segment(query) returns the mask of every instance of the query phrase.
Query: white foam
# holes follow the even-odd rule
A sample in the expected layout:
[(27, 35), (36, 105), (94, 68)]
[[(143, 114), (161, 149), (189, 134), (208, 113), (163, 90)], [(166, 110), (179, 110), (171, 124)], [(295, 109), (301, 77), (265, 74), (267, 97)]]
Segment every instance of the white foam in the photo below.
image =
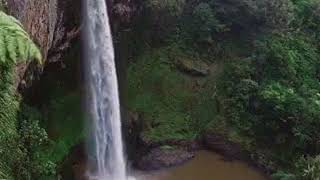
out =
[(114, 51), (108, 15), (107, 10), (107, 6), (105, 0), (84, 0), (85, 11), (84, 15), (86, 27), (85, 29), (86, 59), (86, 77), (88, 90), (87, 93), (87, 106), (92, 124), (92, 132), (89, 140), (93, 147), (91, 147), (90, 156), (92, 160), (93, 167), (97, 167), (90, 173), (90, 179), (95, 180), (127, 180), (126, 168), (126, 164), (123, 151), (123, 146), (121, 128), (120, 106), (119, 103), (118, 85), (114, 58)]

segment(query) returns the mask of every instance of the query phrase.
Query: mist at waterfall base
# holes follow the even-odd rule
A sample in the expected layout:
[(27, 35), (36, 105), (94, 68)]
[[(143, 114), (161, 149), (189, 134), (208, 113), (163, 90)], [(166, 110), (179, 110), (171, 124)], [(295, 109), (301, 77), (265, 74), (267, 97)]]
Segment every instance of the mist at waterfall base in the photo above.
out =
[(88, 140), (88, 156), (89, 166), (87, 175), (90, 180), (126, 180), (130, 179), (126, 172), (126, 162), (124, 156), (121, 129), (121, 123), (118, 86), (114, 57), (114, 52), (107, 8), (105, 0), (83, 0), (83, 17), (85, 28), (83, 32), (83, 42), (84, 46), (85, 62), (86, 96), (86, 108), (90, 122), (90, 130)]

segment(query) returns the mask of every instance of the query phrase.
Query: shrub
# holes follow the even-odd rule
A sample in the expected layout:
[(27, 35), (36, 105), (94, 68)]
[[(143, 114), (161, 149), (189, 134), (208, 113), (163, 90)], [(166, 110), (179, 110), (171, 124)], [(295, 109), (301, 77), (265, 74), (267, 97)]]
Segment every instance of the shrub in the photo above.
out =
[(252, 63), (252, 59), (243, 59), (227, 63), (225, 66), (223, 76), (219, 84), (219, 93), (222, 98), (222, 107), (223, 113), (234, 127), (236, 127), (240, 130), (247, 131), (253, 129), (252, 118), (249, 112), (249, 103), (256, 93), (258, 84), (254, 82), (253, 77), (255, 69)]
[(313, 41), (298, 35), (291, 34), (289, 38), (287, 35), (280, 36), (274, 35), (260, 43), (256, 51), (249, 59), (240, 61), (234, 61), (227, 65), (224, 71), (224, 77), (220, 86), (220, 93), (223, 97), (222, 106), (224, 110), (224, 114), (229, 120), (230, 125), (235, 128), (248, 135), (253, 135), (262, 142), (267, 143), (274, 143), (285, 146), (291, 154), (287, 153), (286, 157), (279, 157), (283, 163), (285, 159), (294, 157), (296, 153), (303, 151), (306, 153), (314, 153), (319, 151), (317, 144), (317, 140), (320, 136), (318, 130), (320, 126), (318, 118), (320, 111), (318, 92), (320, 92), (320, 84), (317, 78), (317, 71), (319, 54)]
[(273, 29), (271, 30), (281, 31), (288, 30), (289, 27), (291, 23), (294, 19), (294, 7), (291, 0), (268, 0), (263, 2), (262, 11), (264, 21), (265, 20), (267, 27)]
[(39, 123), (42, 118), (41, 114), (37, 110), (26, 105), (23, 105), (19, 114), (19, 138), (20, 148), (24, 155), (20, 160), (16, 162), (15, 166), (16, 172), (15, 170), (15, 175), (17, 179), (38, 179), (46, 177), (54, 176), (56, 171), (56, 165), (48, 159), (43, 156), (42, 151), (46, 149), (50, 142), (47, 134), (45, 130), (40, 127)]
[(300, 86), (302, 82), (309, 82), (305, 80), (315, 79), (317, 65), (318, 51), (316, 47), (312, 41), (299, 35), (288, 34), (283, 36), (280, 35), (270, 36), (266, 38), (262, 41), (260, 41), (264, 43), (258, 43), (258, 49), (255, 55), (257, 59), (257, 64), (259, 71), (259, 76), (264, 78), (266, 80), (271, 80), (271, 79), (280, 81), (286, 84), (294, 85), (298, 85)]
[(320, 5), (319, 0), (296, 0), (294, 1), (295, 7), (295, 14), (296, 18), (295, 19), (294, 24), (296, 28), (301, 29), (307, 32), (311, 32), (313, 34), (319, 39), (320, 37)]
[(320, 157), (319, 155), (314, 157), (309, 156), (305, 157), (304, 156), (297, 160), (299, 161), (295, 162), (295, 166), (294, 169), (291, 170), (291, 172), (279, 171), (273, 174), (272, 177), (273, 179), (278, 180), (319, 180), (320, 174)]
[(230, 0), (226, 1), (222, 0), (214, 0), (210, 1), (210, 3), (214, 8), (217, 13), (218, 17), (223, 21), (223, 23), (227, 24), (236, 28), (238, 27), (243, 28), (249, 28), (259, 22), (261, 18), (261, 14), (259, 12), (259, 8), (257, 2), (258, 1), (250, 0)]
[(180, 15), (183, 11), (185, 3), (185, 0), (147, 0), (145, 3), (147, 8), (148, 8), (152, 11), (159, 14), (163, 13), (168, 14), (171, 16), (176, 16)]
[(193, 36), (193, 39), (199, 42), (207, 41), (208, 42), (212, 41), (217, 33), (222, 32), (226, 30), (224, 25), (222, 25), (218, 19), (217, 19), (214, 11), (208, 3), (199, 3), (194, 9), (192, 13), (189, 17), (184, 17), (188, 20), (185, 20), (184, 28), (181, 30), (189, 32), (189, 36)]
[(320, 176), (320, 155), (317, 156), (313, 157), (302, 157), (299, 161), (296, 166), (298, 171), (297, 173), (301, 180), (318, 180)]
[(142, 12), (143, 19), (140, 22), (139, 28), (143, 27), (142, 31), (144, 34), (144, 36), (148, 36), (145, 41), (149, 41), (151, 40), (155, 42), (161, 42), (171, 36), (171, 35), (176, 29), (176, 25), (179, 18), (183, 12), (185, 3), (185, 0), (147, 0), (144, 4), (144, 8)]
[(293, 18), (293, 8), (292, 4), (290, 0), (262, 0), (258, 1), (254, 0), (227, 0), (229, 1), (221, 0), (214, 0), (210, 2), (212, 3), (219, 17), (224, 24), (229, 24), (232, 28), (232, 30), (237, 31), (243, 29), (246, 31), (258, 30), (264, 28), (268, 28), (272, 30), (279, 30), (285, 28), (289, 25)]

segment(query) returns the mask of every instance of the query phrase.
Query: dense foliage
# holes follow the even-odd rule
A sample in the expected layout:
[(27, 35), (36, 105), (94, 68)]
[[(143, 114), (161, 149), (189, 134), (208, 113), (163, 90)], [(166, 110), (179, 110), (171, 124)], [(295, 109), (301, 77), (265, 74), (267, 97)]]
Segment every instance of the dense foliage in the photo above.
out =
[(53, 174), (54, 172), (55, 165), (49, 161), (43, 160), (39, 154), (43, 148), (48, 144), (48, 138), (46, 132), (40, 126), (41, 116), (37, 110), (29, 107), (21, 102), (21, 98), (15, 91), (14, 83), (15, 79), (14, 68), (18, 60), (21, 62), (34, 59), (40, 62), (42, 61), (40, 51), (31, 40), (28, 35), (23, 29), (21, 24), (14, 18), (5, 14), (0, 12), (0, 83), (0, 130), (1, 128), (0, 137), (0, 179), (33, 179)]
[[(141, 113), (146, 123), (145, 133), (147, 137), (156, 141), (162, 140), (200, 137), (202, 133), (209, 131), (223, 134), (226, 138), (240, 144), (244, 150), (251, 151), (254, 159), (263, 165), (274, 174), (274, 179), (298, 179), (315, 180), (319, 178), (320, 128), (320, 46), (319, 42), (320, 22), (320, 0), (237, 0), (163, 1), (149, 0), (147, 4), (145, 13), (152, 17), (157, 17), (163, 13), (172, 20), (170, 24), (165, 21), (152, 19), (152, 23), (145, 22), (147, 30), (139, 29), (134, 35), (139, 34), (138, 38), (145, 37), (148, 47), (141, 51), (141, 55), (135, 57), (129, 68), (129, 107), (133, 110)], [(181, 58), (190, 59), (212, 63), (212, 67), (218, 66), (222, 71), (217, 71), (206, 77), (193, 77), (177, 70), (176, 61)], [(155, 38), (149, 41), (150, 29), (158, 34), (163, 33), (160, 39)], [(154, 9), (161, 8), (161, 13)], [(190, 127), (201, 127), (196, 130)], [(167, 29), (159, 32), (158, 29)], [(149, 47), (156, 48), (150, 51)], [(159, 49), (159, 43), (163, 46)]]

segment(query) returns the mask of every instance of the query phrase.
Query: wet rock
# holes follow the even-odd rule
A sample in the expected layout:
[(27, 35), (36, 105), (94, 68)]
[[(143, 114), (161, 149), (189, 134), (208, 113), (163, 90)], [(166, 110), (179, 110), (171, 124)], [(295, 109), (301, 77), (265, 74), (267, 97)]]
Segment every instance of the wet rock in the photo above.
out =
[(61, 163), (60, 169), (61, 179), (64, 180), (68, 180), (72, 179), (79, 180), (87, 180), (86, 174), (88, 166), (87, 161), (87, 157), (85, 149), (85, 143), (83, 142), (79, 144), (78, 144), (71, 148), (69, 155), (64, 159), (62, 165)]
[(157, 170), (174, 166), (182, 164), (191, 159), (194, 157), (194, 153), (185, 150), (179, 149), (166, 148), (162, 147), (163, 148), (159, 147), (153, 149), (139, 160), (138, 160), (137, 164), (137, 168), (141, 169), (142, 170)]
[(199, 143), (197, 139), (192, 139), (194, 140), (170, 140), (163, 142), (163, 145), (169, 145), (177, 147), (181, 147), (179, 148), (189, 151), (196, 151), (201, 149), (201, 145)]
[(124, 138), (126, 147), (126, 150), (128, 157), (129, 160), (136, 159), (138, 156), (137, 149), (141, 146), (140, 135), (141, 130), (142, 132), (143, 126), (143, 120), (141, 119), (141, 115), (137, 112), (130, 111), (126, 114), (125, 115), (125, 119), (123, 122), (122, 126), (124, 134)]
[(204, 62), (199, 60), (183, 59), (178, 59), (177, 63), (177, 67), (182, 71), (189, 73), (193, 75), (201, 76), (205, 76), (209, 74), (210, 70), (210, 67)]
[(203, 139), (203, 143), (206, 148), (210, 150), (212, 150), (221, 154), (228, 160), (238, 159), (242, 157), (242, 154), (240, 145), (237, 144), (227, 140), (226, 138), (220, 135), (212, 133), (208, 133), (204, 135)]

